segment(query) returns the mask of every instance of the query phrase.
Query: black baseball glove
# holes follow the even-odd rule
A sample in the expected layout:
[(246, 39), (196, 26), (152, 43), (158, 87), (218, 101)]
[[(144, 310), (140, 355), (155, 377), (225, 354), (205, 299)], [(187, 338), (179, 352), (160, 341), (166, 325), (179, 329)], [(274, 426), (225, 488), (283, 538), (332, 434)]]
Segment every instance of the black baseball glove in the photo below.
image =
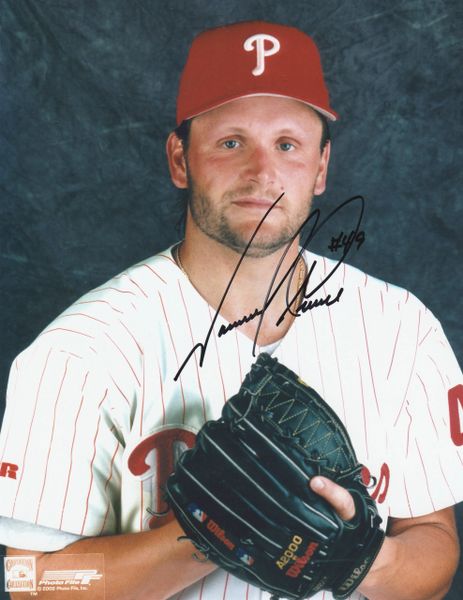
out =
[[(266, 354), (261, 354), (245, 379), (238, 393), (225, 404), (221, 419), (207, 422), (198, 433), (195, 447), (183, 453), (167, 483), (167, 499), (187, 536), (205, 556), (230, 573), (278, 597), (298, 600), (309, 597), (322, 589), (331, 590), (336, 599), (346, 598), (360, 583), (370, 568), (381, 547), (384, 537), (376, 507), (362, 481), (361, 469), (345, 427), (334, 412), (317, 393), (298, 378), (296, 374)], [(324, 475), (347, 489), (353, 497), (356, 509), (355, 517), (349, 521), (342, 520), (328, 503), (309, 488), (309, 480), (316, 475)]]

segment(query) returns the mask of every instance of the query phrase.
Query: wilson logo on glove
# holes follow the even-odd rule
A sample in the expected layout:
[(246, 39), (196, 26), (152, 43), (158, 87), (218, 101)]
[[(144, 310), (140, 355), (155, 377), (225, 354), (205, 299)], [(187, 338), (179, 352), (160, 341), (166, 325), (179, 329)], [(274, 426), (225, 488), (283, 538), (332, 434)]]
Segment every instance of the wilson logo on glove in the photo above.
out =
[(315, 542), (311, 542), (308, 546), (305, 552), (302, 557), (296, 557), (294, 565), (289, 568), (285, 574), (290, 577), (297, 578), (301, 573), (303, 569), (307, 564), (313, 556), (319, 544)]
[(212, 532), (214, 536), (218, 539), (230, 550), (234, 550), (236, 545), (225, 535), (225, 531), (212, 519), (195, 503), (190, 503), (187, 508), (190, 513), (195, 519), (201, 523), (205, 524), (208, 530)]
[(196, 520), (205, 525), (207, 529), (231, 551), (236, 550), (235, 554), (241, 561), (249, 566), (253, 564), (254, 560), (243, 548), (235, 546), (237, 545), (227, 537), (224, 530), (195, 503), (192, 502), (186, 507), (190, 513)]
[(207, 529), (213, 533), (229, 550), (235, 550), (235, 544), (229, 539), (227, 537), (224, 530), (214, 521), (210, 518), (207, 523)]

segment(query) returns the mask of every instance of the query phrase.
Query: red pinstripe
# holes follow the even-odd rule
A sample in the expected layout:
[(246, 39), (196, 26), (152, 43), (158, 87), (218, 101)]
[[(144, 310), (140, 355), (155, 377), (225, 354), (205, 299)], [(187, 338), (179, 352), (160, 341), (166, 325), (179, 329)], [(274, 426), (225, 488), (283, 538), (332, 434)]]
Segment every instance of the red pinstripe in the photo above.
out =
[(445, 481), (448, 488), (451, 496), (452, 496), (453, 502), (455, 505), (458, 502), (454, 495), (450, 485), (448, 481), (442, 466), (440, 459), (439, 460), (439, 464), (440, 468), (444, 481)]
[[(344, 423), (347, 423), (347, 419), (345, 401), (340, 368), (339, 357), (336, 340), (336, 336), (335, 336), (332, 318), (331, 312), (332, 311), (328, 310), (328, 314), (333, 341), (335, 351), (335, 355), (336, 363), (338, 374), (338, 378), (340, 389), (342, 403), (343, 409), (343, 413)], [(326, 288), (324, 284), (323, 289), (326, 297)]]
[(86, 375), (85, 375), (81, 391), (82, 395), (81, 400), (76, 416), (74, 420), (74, 428), (73, 437), (70, 450), (70, 462), (68, 471), (68, 475), (63, 502), (59, 529), (61, 529), (62, 524), (66, 505), (69, 488), (70, 480), (73, 464), (73, 452), (77, 429), (77, 426), (85, 395), (84, 393), (89, 373), (89, 371), (87, 371)]
[(446, 387), (443, 376), (442, 375), (434, 359), (429, 355), (427, 355), (433, 364), (439, 376), (442, 383), (442, 385), (444, 388), (445, 389)]
[(68, 365), (70, 358), (68, 358), (65, 364), (63, 375), (59, 386), (57, 396), (54, 404), (53, 415), (52, 429), (49, 443), (48, 444), (48, 450), (45, 469), (42, 487), (36, 513), (35, 523), (37, 523), (40, 511), (41, 504), (46, 483), (47, 479), (49, 462), (51, 451), (53, 443), (56, 421), (57, 408), (62, 389), (67, 373)]
[(144, 297), (147, 298), (149, 297), (147, 293), (145, 293), (145, 292), (139, 284), (133, 279), (129, 277), (128, 279), (133, 285), (137, 287)]
[(160, 256), (159, 254), (159, 258), (166, 260), (176, 267), (179, 271), (180, 269), (175, 260), (170, 256), (165, 254), (161, 254)]
[(63, 350), (59, 350), (59, 352), (65, 354), (69, 356), (71, 356), (80, 360), (83, 360), (83, 356), (75, 354), (75, 353)]
[(111, 505), (109, 499), (107, 503), (107, 508), (105, 514), (102, 526), (98, 535), (101, 536), (104, 530), (109, 512), (110, 511), (110, 507)]
[(142, 367), (142, 374), (141, 397), (140, 421), (139, 432), (141, 438), (143, 434), (144, 411), (145, 405), (146, 380), (145, 359), (143, 353), (141, 357)]
[(406, 497), (408, 508), (410, 515), (410, 517), (413, 517), (413, 513), (411, 507), (409, 495), (407, 487), (407, 481), (405, 475), (404, 476), (403, 483)]
[(158, 368), (159, 378), (161, 397), (162, 413), (163, 415), (162, 420), (162, 424), (165, 425), (166, 423), (166, 414), (164, 398), (164, 393), (162, 376), (161, 369), (159, 363), (158, 357), (156, 355), (156, 360)]
[(93, 466), (96, 455), (96, 442), (99, 431), (101, 419), (101, 415), (99, 415), (96, 432), (94, 438), (93, 444), (94, 450), (92, 458), (90, 465), (90, 480), (89, 487), (86, 500), (86, 505), (85, 512), (81, 529), (80, 535), (84, 535), (83, 534), (85, 527), (86, 520), (88, 515), (89, 501), (90, 496), (93, 485), (94, 476), (93, 471)]
[[(220, 355), (218, 347), (218, 342), (216, 333), (214, 328), (213, 333), (213, 338), (215, 346), (219, 372), (222, 386), (224, 403), (228, 400), (227, 399), (224, 382), (223, 377), (222, 368), (220, 359)], [(211, 312), (211, 308), (208, 304), (208, 309), (211, 321), (212, 324), (212, 321), (213, 317)]]
[(402, 322), (400, 321), (395, 340), (389, 368), (386, 379), (389, 380), (389, 378), (394, 360), (397, 346), (397, 344), (401, 328), (401, 324)]
[(436, 512), (436, 508), (431, 494), (428, 477), (422, 455), (416, 439), (415, 438), (415, 443), (420, 459), (426, 482), (426, 486), (427, 490), (431, 503), (433, 507), (433, 511)]
[(108, 301), (104, 300), (96, 300), (79, 301), (74, 304), (75, 305), (80, 305), (98, 303), (105, 304), (109, 306), (113, 311), (118, 313), (123, 315), (123, 311), (120, 310), (111, 305)]
[(88, 334), (84, 333), (83, 332), (65, 328), (59, 327), (55, 327), (57, 328), (48, 329), (41, 333), (38, 337), (41, 337), (47, 334), (57, 331), (64, 331), (77, 334), (86, 337), (90, 339), (95, 339), (95, 337)]
[[(81, 530), (80, 535), (82, 535), (85, 527), (86, 520), (88, 515), (89, 501), (90, 496), (93, 485), (94, 478), (93, 467), (94, 461), (96, 457), (96, 441), (99, 433), (101, 418), (101, 414), (99, 414), (96, 431), (93, 442), (93, 447), (94, 449), (92, 458), (89, 469), (90, 469), (90, 482), (86, 502), (86, 508), (83, 521)], [(98, 405), (98, 409), (100, 409), (108, 394), (108, 389), (106, 389), (102, 399)]]
[(201, 582), (200, 592), (199, 597), (200, 600), (202, 599), (203, 591), (206, 580), (206, 577), (204, 577)]
[(109, 323), (85, 313), (78, 312), (76, 313), (71, 313), (60, 315), (64, 318), (79, 316), (88, 318), (92, 320), (100, 323), (107, 326), (109, 325)]
[(427, 332), (421, 340), (418, 345), (421, 346), (424, 341), (429, 334), (434, 328), (431, 326), (428, 330)]
[(298, 368), (298, 372), (300, 373), (302, 372), (301, 367), (300, 356), (300, 352), (298, 334), (298, 329), (295, 325), (297, 324), (293, 322), (292, 327), (294, 330), (294, 335), (296, 343), (296, 351)]
[(110, 378), (122, 396), (126, 401), (126, 403), (130, 406), (131, 403), (119, 386), (112, 376), (111, 374), (110, 377)]
[(314, 320), (313, 312), (311, 310), (310, 313), (312, 322), (314, 338), (315, 342), (318, 360), (318, 364), (320, 376), (321, 386), (322, 384), (323, 397), (325, 398), (326, 397), (326, 393), (324, 383), (322, 368), (319, 349), (318, 342)]
[[(186, 305), (181, 284), (179, 279), (177, 282), (185, 313), (190, 333), (190, 337), (192, 344), (192, 348), (195, 344), (190, 319), (189, 313)], [(195, 352), (194, 356), (195, 366), (198, 385), (201, 398), (202, 402), (203, 412), (203, 416), (205, 422), (206, 420), (206, 408), (203, 390), (202, 391), (201, 381), (199, 373), (199, 369), (197, 355)]]
[(127, 332), (135, 343), (136, 347), (137, 347), (139, 352), (143, 355), (144, 353), (141, 347), (136, 338), (130, 330), (123, 321), (118, 321)]
[(462, 464), (463, 466), (463, 458), (459, 452), (457, 455), (457, 456), (460, 461)]
[(227, 591), (228, 583), (229, 579), (229, 575), (227, 572), (226, 576), (224, 588), (222, 599), (223, 600), (225, 600)]
[(146, 268), (150, 271), (161, 281), (165, 284), (166, 284), (166, 282), (151, 266), (145, 263), (140, 265), (141, 266)]
[(426, 387), (420, 376), (417, 373), (417, 378), (418, 378), (422, 386), (425, 395), (427, 400), (427, 406), (430, 418), (434, 428), (437, 437), (439, 438), (438, 430), (435, 423), (430, 406), (430, 402)]
[[(115, 460), (115, 458), (118, 452), (120, 446), (120, 442), (118, 440), (117, 443), (116, 448), (115, 450), (112, 457), (110, 465), (110, 472), (105, 484), (105, 493), (107, 490), (107, 488), (112, 478), (113, 474), (113, 468)], [(108, 506), (105, 515), (101, 530), (100, 531), (100, 536), (104, 530), (111, 505), (109, 499), (108, 500)]]
[(141, 386), (141, 383), (137, 376), (134, 368), (133, 367), (125, 354), (119, 346), (111, 337), (106, 331), (105, 335), (110, 341), (117, 349), (124, 359), (132, 372), (139, 386)]
[(368, 438), (367, 423), (365, 405), (364, 390), (362, 372), (361, 365), (359, 356), (358, 359), (358, 363), (360, 383), (361, 390), (362, 408), (363, 415), (364, 431), (364, 438), (367, 458), (369, 458), (369, 449)]
[[(167, 326), (172, 347), (176, 358), (177, 364), (177, 370), (179, 367), (179, 361), (177, 351), (174, 342), (170, 325), (169, 319), (168, 319), (163, 300), (161, 294), (158, 292), (161, 305), (164, 314), (165, 322)], [(186, 406), (182, 378), (181, 373), (178, 379), (180, 385), (182, 400), (183, 410), (182, 419), (182, 423), (185, 423)]]
[(406, 400), (413, 373), (414, 373), (416, 359), (418, 347), (418, 337), (420, 328), (421, 316), (421, 309), (418, 314), (418, 322), (415, 346), (415, 351), (412, 366), (410, 370), (409, 380), (408, 381), (402, 402), (402, 403), (395, 421), (393, 426), (396, 426), (401, 412)]
[(118, 288), (112, 287), (101, 287), (89, 293), (98, 293), (102, 291), (110, 290), (123, 294), (137, 295), (132, 291), (130, 290), (122, 290)]
[(22, 460), (22, 466), (21, 473), (18, 484), (15, 498), (12, 509), (11, 516), (12, 518), (14, 515), (16, 503), (18, 496), (22, 483), (23, 477), (25, 470), (26, 458), (29, 446), (32, 428), (34, 423), (40, 393), (44, 375), (48, 365), (49, 358), (51, 354), (52, 350), (50, 349), (48, 353), (46, 358), (44, 367), (42, 371), (37, 391), (34, 408), (31, 421), (29, 428), (28, 437)]
[(413, 420), (407, 406), (404, 411), (408, 414), (409, 420), (407, 431), (406, 450), (405, 448), (406, 453), (406, 457), (408, 458), (410, 443), (410, 432), (412, 421)]
[(241, 360), (240, 351), (239, 347), (237, 330), (235, 328), (235, 338), (237, 349), (237, 355), (239, 367), (240, 377), (240, 381), (243, 381), (243, 376), (242, 371)]
[(363, 305), (361, 297), (360, 290), (358, 290), (361, 312), (363, 328), (365, 342), (371, 380), (378, 414), (381, 414), (376, 390), (375, 381), (373, 374), (369, 345), (368, 341), (368, 337), (365, 320)]
[(384, 299), (382, 290), (380, 291), (381, 303), (381, 308), (383, 315), (384, 313)]

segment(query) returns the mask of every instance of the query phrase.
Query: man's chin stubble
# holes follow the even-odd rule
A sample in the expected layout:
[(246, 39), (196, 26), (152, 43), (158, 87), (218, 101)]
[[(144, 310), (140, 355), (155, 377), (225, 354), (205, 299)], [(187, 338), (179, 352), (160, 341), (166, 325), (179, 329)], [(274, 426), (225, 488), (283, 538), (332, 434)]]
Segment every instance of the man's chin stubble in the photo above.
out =
[(250, 244), (254, 232), (249, 232), (248, 236), (244, 235), (237, 231), (233, 231), (223, 214), (211, 222), (210, 215), (208, 198), (196, 192), (190, 186), (189, 191), (188, 203), (190, 214), (196, 225), (205, 235), (241, 256), (246, 252), (246, 257), (253, 258), (263, 258), (271, 255), (281, 250), (293, 242), (298, 235), (297, 231), (289, 231), (289, 226), (274, 237), (259, 231)]
[(250, 243), (251, 236), (245, 239), (243, 236), (233, 231), (227, 226), (223, 226), (219, 227), (217, 233), (202, 227), (201, 224), (196, 223), (203, 233), (212, 239), (241, 256), (245, 253), (247, 258), (263, 258), (271, 255), (279, 251), (284, 248), (293, 241), (294, 236), (286, 235), (281, 235), (276, 239), (263, 239), (257, 235), (255, 239)]

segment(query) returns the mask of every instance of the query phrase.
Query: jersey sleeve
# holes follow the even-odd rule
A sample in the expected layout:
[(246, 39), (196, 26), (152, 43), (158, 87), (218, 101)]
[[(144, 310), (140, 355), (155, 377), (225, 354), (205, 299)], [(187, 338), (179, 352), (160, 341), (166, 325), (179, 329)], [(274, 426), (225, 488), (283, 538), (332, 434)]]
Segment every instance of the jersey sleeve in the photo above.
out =
[(460, 367), (440, 324), (429, 310), (425, 310), (416, 335), (414, 359), (403, 398), (397, 404), (391, 417), (391, 475), (390, 488), (391, 497), (390, 514), (396, 517), (414, 517), (430, 513), (455, 504), (463, 500), (463, 439), (461, 419), (463, 404), (463, 379)]
[(17, 358), (12, 367), (8, 387), (5, 415), (0, 436), (0, 458), (2, 473), (0, 480), (0, 515), (82, 536), (90, 536), (113, 532), (116, 528), (117, 496), (111, 491), (118, 488), (118, 459), (122, 443), (112, 419), (112, 391), (109, 378), (105, 369), (92, 354), (91, 348), (80, 332), (51, 331), (41, 336)]
[(7, 547), (32, 551), (53, 552), (63, 549), (70, 544), (83, 538), (85, 536), (80, 536), (63, 531), (21, 521), (18, 520), (0, 516), (0, 543)]

